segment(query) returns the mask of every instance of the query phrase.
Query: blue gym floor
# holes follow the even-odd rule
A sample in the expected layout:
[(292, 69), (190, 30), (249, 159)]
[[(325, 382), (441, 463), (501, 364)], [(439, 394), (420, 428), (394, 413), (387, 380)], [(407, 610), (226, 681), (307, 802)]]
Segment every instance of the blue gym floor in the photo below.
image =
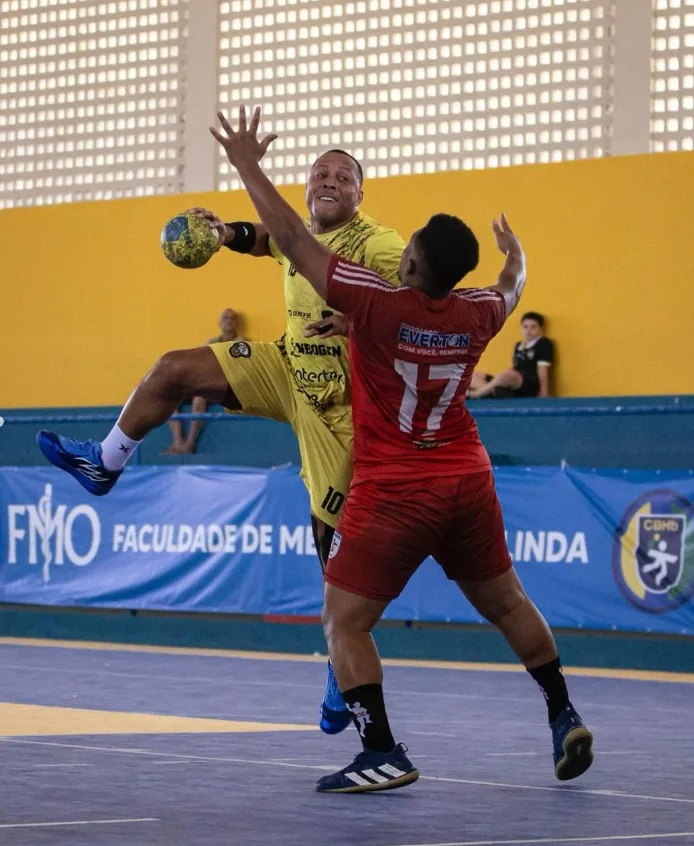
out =
[(386, 695), (396, 739), (406, 742), (422, 776), (417, 783), (397, 791), (366, 795), (319, 795), (313, 790), (316, 777), (349, 763), (360, 747), (354, 729), (330, 738), (313, 729), (324, 678), (324, 661), (305, 657), (213, 654), (192, 650), (17, 643), (5, 638), (0, 644), (0, 841), (3, 846), (69, 845), (74, 846), (222, 846), (313, 846), (443, 846), (510, 844), (613, 843), (694, 844), (694, 731), (694, 675), (670, 681), (665, 674), (644, 674), (639, 680), (569, 674), (572, 699), (595, 733), (595, 765), (584, 777), (565, 785), (554, 780), (545, 704), (528, 675), (482, 665), (476, 670), (399, 663), (386, 667)]

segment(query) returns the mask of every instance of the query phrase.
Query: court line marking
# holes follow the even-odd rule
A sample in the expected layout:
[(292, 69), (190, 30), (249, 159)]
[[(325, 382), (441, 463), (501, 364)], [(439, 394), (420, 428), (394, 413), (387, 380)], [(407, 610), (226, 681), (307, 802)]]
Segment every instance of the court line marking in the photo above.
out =
[(667, 838), (671, 839), (694, 836), (694, 832), (678, 832), (672, 833), (599, 836), (595, 837), (581, 837), (528, 839), (469, 841), (460, 841), (443, 843), (423, 844), (402, 844), (399, 846), (521, 846), (525, 844), (589, 843), (643, 840), (661, 838)]
[[(185, 647), (153, 646), (137, 644), (123, 644), (80, 641), (1, 637), (0, 645), (60, 648), (122, 652), (139, 652), (151, 654), (186, 655), (231, 658), (250, 660), (314, 663), (325, 663), (327, 655), (314, 656), (301, 654)], [(564, 666), (565, 675), (628, 680), (694, 684), (694, 673)], [(384, 658), (381, 662), (387, 666), (418, 667), (422, 668), (487, 672), (503, 672), (526, 673), (525, 668), (521, 664), (446, 661), (433, 660)]]
[(0, 824), (0, 829), (32, 828), (49, 827), (83, 826), (92, 825), (121, 824), (128, 823), (159, 822), (160, 818), (134, 818), (132, 819), (83, 820), (69, 821), (43, 822), (4, 824)]
[(668, 797), (634, 794), (608, 789), (589, 789), (535, 785), (516, 784), (492, 781), (466, 779), (451, 777), (420, 776), (420, 779), (445, 782), (509, 788), (543, 791), (586, 794), (611, 797), (655, 801), (659, 801), (694, 804), (694, 799), (674, 797)]
[[(486, 753), (486, 757), (507, 757), (511, 756), (528, 757), (547, 757), (546, 753), (542, 752), (527, 751), (527, 752)], [(599, 754), (600, 758), (606, 755), (624, 755), (651, 754), (646, 750), (632, 750), (626, 751), (622, 750), (618, 751), (607, 751), (600, 749)]]
[[(27, 664), (19, 665), (0, 662), (0, 669), (11, 669), (20, 671), (51, 672), (63, 675), (76, 674), (122, 678), (156, 680), (181, 682), (181, 676), (75, 668), (64, 668), (46, 665)], [(257, 686), (277, 688), (308, 689), (315, 690), (315, 684), (310, 683), (229, 679), (229, 683), (234, 688), (248, 686), (252, 687)], [(637, 702), (616, 703), (596, 702), (582, 699), (582, 709), (589, 710), (600, 708), (608, 708), (612, 711), (619, 710), (626, 712), (637, 710), (642, 714), (643, 706)], [(217, 714), (207, 714), (204, 719), (213, 719), (249, 721), (257, 721), (259, 712), (248, 714), (244, 712), (232, 713), (226, 712)], [(436, 696), (465, 700), (498, 701), (498, 696), (440, 691)], [(439, 720), (440, 725), (448, 724), (457, 729), (461, 727), (478, 727), (478, 719), (459, 719), (454, 721), (448, 720)], [(392, 693), (404, 696), (418, 696), (431, 697), (431, 692), (399, 687), (392, 687)], [(535, 694), (527, 696), (503, 696), (506, 701), (531, 704), (538, 701)], [(265, 712), (286, 710), (285, 706), (264, 704), (262, 718), (273, 722), (273, 717)], [(193, 676), (187, 675), (183, 681), (190, 683), (210, 683), (211, 676)], [(648, 713), (672, 713), (672, 707), (653, 706), (649, 702)], [(601, 728), (605, 730), (618, 729), (622, 731), (629, 730), (619, 723), (611, 724), (600, 721)], [(526, 727), (532, 727), (536, 725), (535, 721), (519, 720), (510, 720), (511, 724)], [(434, 733), (410, 731), (411, 733), (445, 737), (458, 737), (458, 734)], [(400, 720), (405, 727), (409, 724), (407, 716), (401, 715)], [(634, 732), (642, 729), (634, 727)]]
[(49, 764), (33, 764), (29, 766), (36, 768), (48, 768), (71, 767), (91, 767), (95, 764), (87, 763), (51, 763)]
[(298, 724), (257, 721), (225, 720), (132, 711), (111, 711), (98, 708), (85, 708), (5, 702), (0, 700), (0, 736), (36, 737), (41, 736), (76, 736), (150, 734), (154, 735), (177, 734), (241, 733), (273, 731), (317, 731), (318, 727), (311, 724)]
[(137, 748), (105, 747), (80, 744), (73, 744), (51, 741), (39, 741), (5, 737), (0, 736), (0, 743), (17, 743), (105, 752), (149, 756), (154, 756), (160, 758), (180, 759), (184, 762), (189, 761), (197, 761), (237, 763), (262, 765), (274, 767), (282, 767), (312, 769), (324, 771), (330, 771), (340, 768), (336, 765), (317, 765), (290, 763), (268, 760), (244, 759), (240, 758), (196, 755), (188, 755), (180, 753), (173, 753)]
[(192, 763), (204, 763), (204, 761), (200, 761), (192, 760), (194, 761), (186, 760), (173, 760), (169, 761), (163, 760), (165, 761), (151, 761), (150, 763), (154, 765), (188, 765)]
[[(451, 738), (458, 737), (458, 735), (453, 733), (433, 732), (424, 731), (416, 730), (408, 730), (408, 734), (423, 736), (430, 736), (447, 738)], [(461, 726), (461, 723), (456, 724)]]
[[(151, 757), (199, 761), (235, 763), (329, 771), (339, 769), (338, 765), (316, 765), (284, 762), (273, 760), (246, 759), (231, 757), (192, 755), (164, 752), (138, 748), (106, 747), (66, 743), (54, 741), (41, 741), (4, 737), (0, 736), (0, 743), (10, 743), (45, 746), (147, 756)], [(420, 780), (529, 790), (584, 794), (629, 799), (694, 804), (694, 799), (633, 794), (605, 789), (588, 789), (521, 784), (450, 777), (420, 776)]]
[[(77, 668), (73, 667), (68, 668), (37, 664), (11, 664), (0, 662), (0, 669), (49, 673), (102, 676), (107, 677), (181, 682), (181, 677), (174, 675)], [(235, 687), (289, 687), (315, 690), (315, 684), (306, 682), (295, 682), (265, 681), (242, 679), (228, 680)], [(582, 700), (582, 708), (609, 708), (612, 712), (616, 709), (626, 710), (643, 709), (640, 704), (595, 702), (588, 700)], [(467, 700), (498, 701), (498, 696), (441, 691), (436, 696)], [(393, 686), (392, 692), (402, 695), (431, 697), (431, 692)], [(537, 696), (512, 696), (504, 695), (505, 701), (524, 703), (537, 702)], [(188, 683), (202, 682), (209, 683), (212, 676), (194, 676), (186, 675), (184, 681)], [(649, 712), (672, 713), (672, 707), (653, 707), (649, 705)], [(276, 710), (287, 710), (284, 705), (275, 706), (266, 704), (263, 709)], [(257, 715), (239, 715), (235, 718), (253, 720)], [(209, 717), (229, 720), (228, 714)], [(455, 725), (460, 725), (461, 721), (456, 721)], [(526, 722), (518, 724), (530, 725)]]

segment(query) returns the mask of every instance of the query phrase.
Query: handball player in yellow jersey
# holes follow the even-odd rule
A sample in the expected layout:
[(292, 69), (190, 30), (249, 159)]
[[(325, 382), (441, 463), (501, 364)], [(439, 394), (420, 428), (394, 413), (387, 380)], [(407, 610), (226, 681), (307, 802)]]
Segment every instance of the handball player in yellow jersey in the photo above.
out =
[[(200, 396), (227, 409), (290, 423), (298, 439), (302, 463), (301, 473), (309, 493), (316, 549), (324, 567), (337, 521), (352, 475), (352, 426), (347, 338), (338, 333), (338, 320), (307, 281), (277, 249), (262, 223), (240, 222), (225, 224), (212, 212), (197, 207), (194, 212), (208, 219), (218, 232), (220, 246), (256, 257), (271, 256), (282, 265), (287, 316), (285, 335), (274, 343), (238, 341), (164, 353), (138, 385), (106, 440), (81, 442), (50, 432), (40, 431), (36, 439), (46, 459), (75, 477), (84, 488), (96, 496), (108, 493), (122, 473), (123, 467), (144, 437), (171, 417), (185, 397)], [(404, 244), (399, 234), (361, 213), (363, 171), (358, 161), (342, 150), (330, 150), (319, 157), (310, 170), (306, 190), (310, 232), (324, 245), (343, 258), (366, 266), (397, 286), (397, 272)], [(349, 726), (350, 719), (330, 667), (320, 726), (327, 733), (335, 733)]]

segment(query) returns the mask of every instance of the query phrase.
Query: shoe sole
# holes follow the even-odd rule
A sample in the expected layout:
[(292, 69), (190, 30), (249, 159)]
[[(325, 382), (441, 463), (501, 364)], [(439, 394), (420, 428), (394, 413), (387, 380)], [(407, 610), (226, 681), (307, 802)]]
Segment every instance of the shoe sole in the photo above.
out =
[[(351, 718), (347, 710), (337, 711), (332, 709), (328, 709), (323, 706), (321, 710), (319, 725), (320, 730), (324, 733), (330, 735), (339, 734), (348, 728), (351, 723)], [(331, 715), (335, 715), (338, 719), (331, 719)]]
[(395, 789), (405, 786), (418, 780), (420, 773), (416, 769), (408, 773), (386, 782), (363, 785), (354, 785), (349, 787), (329, 789), (316, 788), (316, 792), (335, 793), (359, 793), (381, 791)]
[(71, 476), (89, 493), (95, 496), (103, 496), (110, 492), (111, 488), (104, 490), (95, 490), (88, 486), (87, 478), (64, 459), (61, 453), (54, 443), (45, 436), (43, 430), (36, 435), (36, 442), (40, 450), (44, 456), (51, 464), (67, 473)]
[(592, 752), (593, 736), (589, 729), (585, 727), (577, 727), (568, 732), (563, 742), (564, 757), (555, 765), (555, 774), (557, 779), (563, 781), (575, 779), (587, 771), (593, 762), (594, 757)]
[(349, 727), (351, 720), (343, 724), (328, 723), (321, 720), (319, 727), (321, 731), (327, 735), (336, 735), (343, 732)]

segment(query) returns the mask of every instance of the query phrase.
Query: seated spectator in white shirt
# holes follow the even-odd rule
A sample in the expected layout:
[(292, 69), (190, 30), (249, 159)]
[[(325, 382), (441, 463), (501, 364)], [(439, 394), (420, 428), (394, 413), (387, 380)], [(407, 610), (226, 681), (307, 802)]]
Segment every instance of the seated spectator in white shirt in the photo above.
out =
[(537, 312), (526, 312), (521, 319), (523, 340), (516, 343), (511, 367), (494, 376), (475, 370), (468, 395), (472, 400), (488, 397), (498, 398), (529, 397), (550, 397), (549, 371), (554, 359), (554, 346), (552, 341), (544, 335), (545, 317)]

